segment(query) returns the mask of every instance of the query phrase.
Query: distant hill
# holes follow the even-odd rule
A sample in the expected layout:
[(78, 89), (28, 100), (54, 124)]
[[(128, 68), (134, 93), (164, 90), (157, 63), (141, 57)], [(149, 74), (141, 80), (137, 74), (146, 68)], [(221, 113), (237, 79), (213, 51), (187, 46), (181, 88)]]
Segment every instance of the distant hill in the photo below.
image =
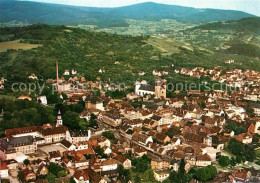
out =
[(181, 41), (189, 42), (198, 46), (201, 46), (205, 48), (211, 49), (233, 54), (244, 55), (254, 57), (260, 57), (260, 17), (252, 17), (248, 18), (244, 18), (239, 20), (233, 21), (220, 22), (208, 23), (201, 25), (175, 33), (171, 36)]
[(203, 30), (219, 30), (223, 29), (227, 30), (227, 29), (231, 30), (240, 31), (248, 31), (257, 33), (257, 31), (260, 35), (260, 17), (251, 17), (249, 18), (245, 18), (238, 20), (234, 21), (220, 22), (209, 23), (194, 27), (190, 30), (202, 29)]
[(129, 25), (124, 19), (152, 20), (169, 19), (174, 19), (179, 21), (198, 22), (221, 21), (232, 20), (236, 20), (247, 17), (252, 17), (253, 15), (240, 11), (208, 9), (199, 9), (170, 5), (151, 3), (143, 3), (129, 6), (114, 8), (99, 8), (85, 7), (62, 5), (43, 3), (9, 0), (0, 0), (1, 12), (0, 22), (5, 23), (15, 21), (27, 22), (32, 24), (37, 23), (42, 23), (62, 25), (67, 25), (90, 24), (99, 26), (99, 28), (106, 27), (125, 27)]

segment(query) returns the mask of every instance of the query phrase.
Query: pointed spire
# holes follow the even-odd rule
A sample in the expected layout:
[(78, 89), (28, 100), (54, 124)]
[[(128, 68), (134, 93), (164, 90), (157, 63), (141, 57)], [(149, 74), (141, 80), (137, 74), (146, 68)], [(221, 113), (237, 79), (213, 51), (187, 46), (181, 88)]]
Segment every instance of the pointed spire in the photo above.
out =
[(62, 116), (60, 111), (59, 109), (56, 121), (56, 127), (60, 126), (64, 125), (63, 124)]

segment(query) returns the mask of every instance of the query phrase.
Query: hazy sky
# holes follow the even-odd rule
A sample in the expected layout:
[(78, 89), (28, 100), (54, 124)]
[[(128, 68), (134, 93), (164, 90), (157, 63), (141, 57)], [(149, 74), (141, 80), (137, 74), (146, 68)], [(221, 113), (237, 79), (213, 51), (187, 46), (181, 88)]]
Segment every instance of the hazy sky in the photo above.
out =
[(116, 7), (145, 2), (153, 2), (167, 4), (178, 5), (199, 8), (207, 8), (222, 9), (239, 10), (247, 12), (255, 15), (260, 16), (260, 0), (28, 0), (26, 1), (44, 2), (51, 3), (64, 4), (81, 6), (100, 7)]

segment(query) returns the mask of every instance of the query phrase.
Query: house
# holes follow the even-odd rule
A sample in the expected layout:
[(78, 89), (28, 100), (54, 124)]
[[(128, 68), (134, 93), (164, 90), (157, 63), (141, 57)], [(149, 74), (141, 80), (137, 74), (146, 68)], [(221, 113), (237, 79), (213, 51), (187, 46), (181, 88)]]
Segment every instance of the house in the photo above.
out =
[(163, 144), (165, 144), (171, 141), (170, 137), (166, 135), (159, 133), (157, 133), (154, 138), (159, 142)]
[(161, 158), (157, 159), (152, 159), (151, 162), (151, 169), (154, 170), (165, 170), (170, 168), (170, 162), (171, 164), (170, 160), (166, 159), (162, 159)]
[(64, 139), (59, 143), (69, 151), (72, 151), (76, 149), (76, 146), (71, 143), (65, 139)]
[(67, 168), (72, 167), (72, 161), (66, 157), (61, 161), (65, 164), (65, 165)]
[(104, 68), (100, 68), (98, 72), (102, 74), (102, 73), (106, 73), (105, 72)]
[(38, 79), (36, 75), (32, 73), (28, 78), (30, 79), (37, 80)]
[(111, 126), (115, 127), (119, 126), (122, 122), (122, 120), (120, 114), (118, 113), (112, 112), (114, 113), (110, 112), (112, 113), (108, 113), (104, 114), (103, 118), (103, 122), (109, 124)]
[(162, 117), (157, 115), (153, 115), (151, 118), (151, 120), (156, 122), (158, 125), (159, 126), (163, 125), (163, 118)]
[(62, 155), (60, 151), (51, 151), (53, 152), (49, 152), (49, 161), (55, 163), (61, 160)]
[(69, 70), (64, 70), (63, 75), (67, 76), (71, 75), (70, 74)]
[(210, 157), (206, 152), (204, 155), (197, 155), (196, 160), (196, 166), (200, 166), (204, 167), (210, 165), (211, 165), (212, 161)]
[(77, 70), (73, 69), (72, 68), (71, 73), (72, 75), (76, 75), (77, 74)]
[(253, 136), (249, 133), (243, 133), (238, 135), (237, 136), (236, 134), (235, 139), (245, 144), (249, 144), (252, 143), (252, 138)]
[(90, 181), (90, 179), (87, 172), (83, 170), (76, 170), (73, 176), (73, 180), (74, 179), (76, 183), (89, 183)]
[(3, 76), (0, 80), (0, 85), (5, 83), (6, 79), (5, 80)]
[(41, 175), (48, 175), (49, 172), (47, 166), (43, 165), (40, 165), (38, 169), (38, 174)]
[(3, 179), (9, 177), (8, 170), (8, 168), (6, 162), (0, 162), (0, 179)]
[(66, 134), (66, 140), (73, 144), (75, 144), (79, 142), (82, 142), (89, 141), (89, 140), (91, 137), (91, 130), (69, 130), (71, 131), (67, 131)]
[(105, 137), (103, 136), (101, 136), (97, 138), (98, 144), (101, 148), (106, 147), (111, 147), (111, 143), (110, 140), (109, 140)]
[(134, 132), (132, 136), (132, 139), (143, 145), (147, 145), (149, 142), (153, 142), (152, 136), (148, 136), (144, 134), (138, 132)]
[(143, 97), (147, 94), (153, 95), (157, 98), (166, 98), (166, 91), (167, 81), (165, 80), (157, 80), (154, 85), (144, 84), (140, 84), (142, 83), (137, 81), (135, 84), (135, 94), (139, 95)]
[(25, 180), (25, 181), (29, 182), (30, 181), (35, 181), (36, 179), (36, 174), (31, 170), (27, 168), (21, 171), (21, 173), (22, 173)]
[(93, 170), (94, 169), (89, 168), (85, 170), (88, 175), (90, 178), (90, 182), (93, 183), (107, 183), (107, 181), (103, 178), (102, 177), (102, 176)]
[(133, 154), (134, 152), (135, 157), (141, 157), (146, 154), (147, 154), (147, 150), (144, 148), (140, 146), (134, 146), (132, 149)]
[(7, 155), (8, 153), (21, 152), (25, 154), (35, 153), (35, 152), (37, 149), (37, 144), (35, 140), (32, 136), (22, 136), (20, 137), (12, 137), (8, 138), (7, 142), (8, 146), (6, 147), (6, 151)]
[(132, 165), (131, 164), (131, 160), (130, 160), (124, 156), (120, 154), (116, 156), (115, 159), (116, 160), (119, 162), (121, 163), (119, 164), (122, 164), (125, 169), (130, 169)]
[(218, 158), (219, 157), (221, 156), (221, 151), (218, 149), (216, 149), (212, 147), (207, 147), (202, 149), (203, 153), (203, 154), (207, 153), (211, 159), (212, 161), (216, 161)]
[(119, 162), (117, 160), (113, 159), (107, 159), (109, 160), (102, 161), (100, 167), (102, 172), (103, 171), (107, 171), (116, 170), (118, 166)]
[(103, 149), (103, 153), (106, 154), (111, 154), (112, 152), (111, 148), (106, 146), (101, 149)]
[(143, 71), (139, 71), (141, 72), (137, 73), (141, 76), (145, 75), (147, 73)]
[(20, 96), (16, 99), (21, 100), (26, 100), (26, 99), (30, 101), (32, 100), (32, 98), (28, 96), (20, 95), (22, 96)]
[(37, 96), (37, 101), (43, 105), (47, 105), (47, 97), (45, 96), (39, 96), (38, 98)]
[(154, 176), (155, 180), (161, 182), (168, 178), (170, 174), (170, 171), (162, 170), (164, 171), (152, 171), (154, 172)]
[(68, 128), (62, 125), (62, 120), (61, 122), (58, 118), (57, 121), (56, 125), (54, 124), (46, 124), (42, 126), (39, 130), (39, 131), (43, 136), (45, 140), (45, 143), (49, 143), (60, 142), (64, 139), (66, 138), (66, 133), (68, 130)]
[(235, 183), (238, 182), (249, 182), (250, 178), (251, 178), (252, 174), (249, 170), (236, 170), (238, 169), (234, 170), (230, 176), (229, 177), (231, 181)]
[(97, 109), (101, 111), (102, 111), (106, 110), (104, 108), (103, 101), (100, 97), (96, 96), (90, 96), (86, 98), (85, 101), (85, 108), (88, 109)]

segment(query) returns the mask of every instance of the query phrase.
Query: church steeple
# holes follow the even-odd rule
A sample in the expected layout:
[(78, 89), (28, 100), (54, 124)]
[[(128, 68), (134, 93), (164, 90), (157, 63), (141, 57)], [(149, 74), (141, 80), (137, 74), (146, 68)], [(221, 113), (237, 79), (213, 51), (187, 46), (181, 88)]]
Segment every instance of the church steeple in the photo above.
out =
[(56, 127), (64, 125), (63, 124), (63, 122), (60, 110), (59, 109), (58, 114), (56, 121)]

